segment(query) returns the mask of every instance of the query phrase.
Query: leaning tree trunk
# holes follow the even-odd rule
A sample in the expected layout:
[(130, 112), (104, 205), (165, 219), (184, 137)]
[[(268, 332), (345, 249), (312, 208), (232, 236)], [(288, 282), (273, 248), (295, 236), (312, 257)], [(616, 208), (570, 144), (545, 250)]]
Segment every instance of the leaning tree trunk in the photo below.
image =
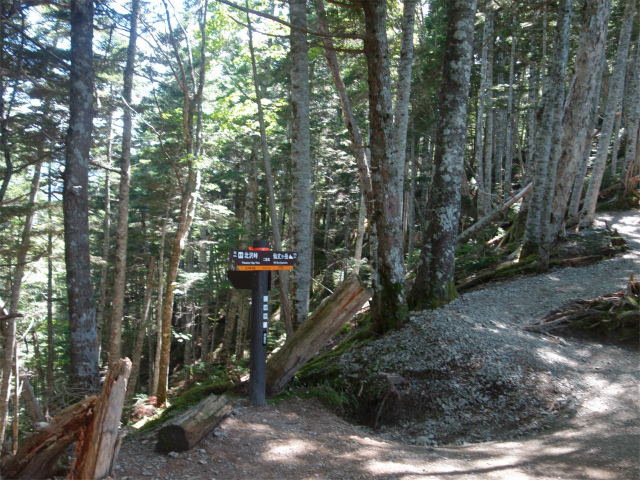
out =
[(627, 0), (621, 28), (615, 64), (611, 77), (606, 109), (604, 115), (598, 147), (587, 192), (585, 197), (580, 224), (581, 227), (591, 226), (595, 218), (595, 213), (598, 196), (606, 164), (616, 113), (622, 102), (622, 97), (624, 90), (624, 83), (630, 44), (633, 22), (635, 14), (637, 0)]
[[(309, 61), (306, 29), (307, 23), (306, 0), (290, 0), (291, 24), (303, 29), (292, 28), (290, 33), (291, 53), (291, 108), (292, 212), (291, 217), (293, 248), (298, 254), (298, 262), (291, 275), (291, 322), (294, 329), (305, 320), (309, 313), (309, 301), (311, 273), (311, 258), (313, 251), (313, 241), (311, 225), (311, 179), (312, 175), (311, 167), (309, 114)], [(288, 336), (292, 333), (287, 331)]]
[(405, 271), (403, 254), (401, 213), (403, 188), (401, 172), (404, 166), (398, 162), (393, 136), (392, 107), (387, 35), (387, 2), (383, 0), (372, 0), (364, 3), (366, 33), (364, 43), (364, 49), (367, 65), (369, 92), (369, 123), (371, 131), (369, 143), (371, 154), (373, 205), (373, 214), (371, 218), (377, 237), (377, 255), (374, 266), (375, 271), (373, 280), (374, 296), (372, 303), (372, 322), (374, 331), (381, 333), (401, 327), (404, 323), (407, 310), (405, 290)]
[(569, 34), (572, 7), (570, 0), (563, 0), (559, 5), (557, 27), (554, 44), (554, 48), (549, 77), (547, 81), (548, 89), (544, 94), (542, 120), (538, 129), (537, 144), (534, 159), (533, 189), (526, 221), (521, 258), (523, 259), (532, 254), (537, 254), (541, 239), (541, 228), (543, 204), (545, 196), (555, 128), (559, 128), (560, 124), (556, 119), (562, 115), (562, 103), (565, 84), (565, 72), (568, 54)]
[(607, 31), (611, 2), (610, 0), (588, 0), (585, 4), (585, 13), (589, 12), (582, 25), (575, 62), (575, 81), (568, 95), (568, 106), (563, 120), (562, 149), (556, 179), (556, 184), (551, 215), (551, 238), (556, 237), (564, 220), (565, 214), (576, 176), (576, 171), (590, 142), (593, 125), (590, 117), (593, 103), (597, 102), (605, 52)]
[(98, 351), (90, 267), (90, 238), (88, 212), (88, 168), (93, 116), (93, 75), (92, 56), (93, 20), (94, 9), (92, 0), (71, 0), (71, 57), (69, 125), (66, 146), (66, 164), (64, 173), (63, 202), (66, 278), (69, 316), (70, 342), (71, 382), (78, 387), (77, 395), (82, 396), (85, 392), (97, 390), (99, 383)]
[(114, 267), (114, 276), (109, 355), (109, 365), (120, 359), (122, 323), (126, 277), (126, 263), (128, 232), (128, 221), (132, 128), (132, 114), (131, 110), (134, 68), (136, 59), (137, 19), (140, 8), (140, 0), (133, 0), (131, 10), (130, 33), (124, 77), (123, 99), (125, 104), (123, 108), (123, 127), (122, 150), (120, 169), (120, 185), (118, 207), (118, 220), (116, 234), (116, 247)]
[(473, 33), (476, 5), (475, 0), (454, 0), (449, 8), (448, 24), (438, 124), (436, 134), (435, 173), (427, 210), (429, 222), (414, 285), (409, 298), (410, 307), (442, 305), (457, 297), (454, 284), (455, 251), (460, 215), (460, 196), (461, 179), (464, 169), (464, 155), (467, 133), (467, 108), (473, 47)]

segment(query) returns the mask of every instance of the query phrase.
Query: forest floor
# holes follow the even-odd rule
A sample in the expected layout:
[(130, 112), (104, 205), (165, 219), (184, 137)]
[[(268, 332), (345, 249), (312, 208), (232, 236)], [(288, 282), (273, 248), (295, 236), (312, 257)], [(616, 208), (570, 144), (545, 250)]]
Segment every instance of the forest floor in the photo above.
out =
[[(623, 255), (584, 267), (555, 269), (543, 275), (530, 275), (490, 285), (465, 295), (440, 311), (412, 313), (410, 323), (396, 336), (388, 336), (361, 350), (370, 352), (346, 354), (343, 367), (345, 376), (357, 376), (359, 365), (375, 359), (377, 368), (389, 376), (401, 375), (395, 402), (408, 401), (397, 422), (376, 430), (351, 424), (313, 399), (290, 398), (257, 408), (243, 399), (236, 401), (232, 415), (194, 449), (184, 453), (156, 454), (154, 431), (127, 437), (122, 445), (114, 479), (152, 479), (403, 479), (640, 479), (640, 357), (636, 343), (604, 342), (578, 336), (547, 336), (523, 331), (520, 327), (533, 324), (548, 312), (575, 298), (587, 298), (624, 289), (631, 273), (640, 274), (640, 216), (637, 211), (599, 215), (599, 227), (606, 221), (627, 239), (630, 249)], [(411, 402), (430, 388), (444, 392), (430, 418), (422, 409), (411, 410)], [(438, 372), (437, 380), (414, 377), (415, 365), (427, 357), (437, 358), (420, 371)], [(472, 357), (479, 366), (474, 377), (458, 375), (456, 366)], [(386, 360), (385, 352), (397, 341), (410, 342), (399, 364), (397, 351)], [(433, 334), (444, 340), (433, 344)], [(482, 352), (470, 346), (479, 342)]]

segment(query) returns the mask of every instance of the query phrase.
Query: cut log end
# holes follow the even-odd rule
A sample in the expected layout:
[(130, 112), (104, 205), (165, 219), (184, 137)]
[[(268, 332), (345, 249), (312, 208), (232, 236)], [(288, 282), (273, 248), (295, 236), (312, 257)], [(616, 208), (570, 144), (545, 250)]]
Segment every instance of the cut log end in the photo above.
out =
[(215, 427), (231, 413), (232, 404), (227, 397), (211, 395), (179, 416), (173, 419), (160, 429), (156, 446), (156, 452), (167, 453), (172, 451), (179, 452), (190, 450), (205, 436), (211, 432)]

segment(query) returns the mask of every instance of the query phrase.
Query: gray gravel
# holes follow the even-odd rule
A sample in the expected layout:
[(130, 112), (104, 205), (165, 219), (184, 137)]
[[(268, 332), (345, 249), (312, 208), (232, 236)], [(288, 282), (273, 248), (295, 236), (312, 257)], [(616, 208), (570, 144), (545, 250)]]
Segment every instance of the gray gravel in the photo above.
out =
[[(624, 255), (585, 267), (554, 269), (543, 275), (522, 277), (468, 293), (441, 309), (414, 313), (406, 327), (344, 355), (342, 359), (342, 377), (353, 385), (363, 385), (365, 391), (379, 391), (382, 399), (372, 410), (372, 421), (381, 425), (379, 432), (383, 437), (428, 446), (471, 443), (519, 438), (560, 426), (575, 416), (588, 393), (588, 385), (583, 383), (580, 369), (598, 346), (592, 342), (524, 332), (520, 327), (534, 323), (547, 313), (576, 298), (590, 298), (624, 289), (631, 273), (640, 274), (640, 215), (635, 211), (599, 217), (596, 228), (602, 228), (605, 220), (627, 238), (630, 248)], [(612, 346), (616, 363), (626, 362), (624, 350)]]

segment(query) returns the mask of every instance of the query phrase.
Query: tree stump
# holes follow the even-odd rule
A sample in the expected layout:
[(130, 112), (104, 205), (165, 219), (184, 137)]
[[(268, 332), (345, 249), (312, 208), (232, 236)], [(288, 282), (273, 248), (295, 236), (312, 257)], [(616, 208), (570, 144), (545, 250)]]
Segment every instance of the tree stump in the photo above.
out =
[(104, 382), (102, 392), (96, 404), (92, 421), (82, 433), (76, 445), (76, 458), (66, 480), (76, 480), (103, 479), (111, 474), (119, 448), (121, 440), (118, 435), (119, 424), (122, 412), (127, 384), (131, 369), (131, 360), (125, 358), (112, 365)]
[(231, 413), (232, 404), (227, 397), (211, 395), (192, 407), (181, 415), (173, 419), (160, 429), (156, 446), (156, 451), (166, 453), (172, 451), (178, 452), (190, 450), (205, 436), (209, 433), (224, 419)]
[(36, 480), (50, 478), (55, 474), (57, 460), (67, 447), (79, 439), (80, 435), (91, 421), (97, 397), (93, 396), (85, 399), (65, 409), (59, 413), (48, 423), (39, 425), (40, 431), (29, 436), (23, 443), (16, 454), (4, 467), (2, 472), (5, 478)]
[(366, 301), (371, 298), (372, 292), (361, 286), (357, 276), (351, 274), (345, 282), (336, 289), (332, 295), (323, 300), (319, 307), (298, 328), (282, 348), (269, 359), (266, 366), (266, 387), (268, 395), (272, 395), (282, 390), (300, 368), (315, 355), (338, 330), (359, 311)]

